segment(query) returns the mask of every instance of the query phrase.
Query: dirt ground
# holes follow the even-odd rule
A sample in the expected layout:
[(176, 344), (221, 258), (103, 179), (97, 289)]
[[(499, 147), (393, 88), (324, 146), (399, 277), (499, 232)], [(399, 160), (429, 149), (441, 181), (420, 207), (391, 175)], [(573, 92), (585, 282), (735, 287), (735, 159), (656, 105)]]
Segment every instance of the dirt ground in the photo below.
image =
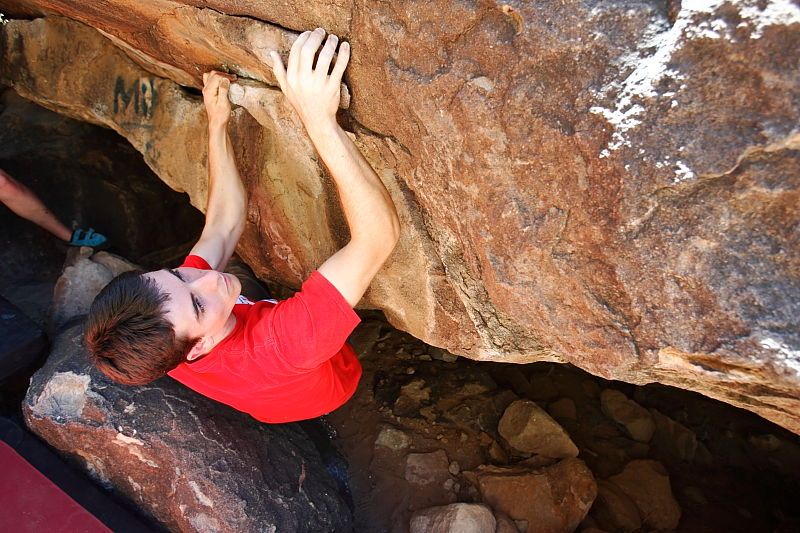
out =
[[(619, 473), (631, 459), (646, 458), (659, 460), (668, 470), (674, 495), (683, 511), (678, 531), (694, 532), (743, 531), (800, 531), (800, 511), (797, 506), (800, 483), (800, 438), (746, 411), (685, 391), (657, 385), (642, 387), (599, 379), (571, 366), (543, 363), (512, 365), (476, 362), (454, 357), (390, 327), (380, 316), (367, 315), (351, 339), (365, 370), (356, 395), (328, 418), (339, 434), (335, 442), (348, 461), (351, 488), (355, 504), (357, 532), (405, 532), (414, 510), (448, 503), (481, 501), (480, 495), (464, 473), (482, 464), (510, 465), (527, 459), (515, 456), (497, 431), (497, 423), (506, 406), (517, 398), (529, 398), (548, 410), (565, 427), (597, 480)], [(600, 391), (607, 388), (620, 390), (646, 408), (656, 410), (687, 430), (647, 444), (633, 441), (600, 410)], [(428, 484), (405, 468), (408, 454), (444, 451), (448, 460), (441, 467), (432, 462)], [(575, 418), (553, 406), (564, 406), (567, 398), (575, 405)], [(599, 526), (591, 511), (579, 530)]]

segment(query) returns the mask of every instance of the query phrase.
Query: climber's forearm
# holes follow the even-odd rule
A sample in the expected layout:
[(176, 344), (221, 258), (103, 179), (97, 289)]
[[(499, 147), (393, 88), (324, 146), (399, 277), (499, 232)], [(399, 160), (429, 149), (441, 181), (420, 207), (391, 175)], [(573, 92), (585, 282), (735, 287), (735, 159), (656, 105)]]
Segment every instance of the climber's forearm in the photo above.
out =
[(346, 133), (335, 121), (316, 121), (306, 126), (309, 135), (336, 183), (344, 213), (351, 233), (351, 242), (362, 243), (383, 262), (393, 249), (400, 232), (399, 222), (394, 204), (386, 188), (372, 168)]
[(209, 142), (208, 163), (209, 181), (206, 217), (206, 227), (214, 231), (220, 231), (230, 235), (234, 234), (234, 241), (238, 241), (244, 226), (246, 210), (246, 194), (236, 164), (233, 147), (225, 125), (213, 125), (209, 125)]
[(235, 161), (234, 151), (225, 125), (209, 125), (209, 150), (208, 159), (209, 185), (205, 225), (201, 237), (190, 253), (203, 257), (213, 269), (223, 270), (233, 253), (244, 228), (246, 211), (246, 196)]

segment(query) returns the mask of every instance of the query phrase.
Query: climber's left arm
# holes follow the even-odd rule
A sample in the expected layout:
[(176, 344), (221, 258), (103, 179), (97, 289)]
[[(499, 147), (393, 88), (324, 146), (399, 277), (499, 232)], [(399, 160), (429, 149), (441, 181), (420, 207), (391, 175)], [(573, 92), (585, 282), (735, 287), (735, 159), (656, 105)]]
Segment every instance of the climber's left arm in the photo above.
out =
[(206, 260), (214, 270), (223, 270), (234, 251), (245, 225), (246, 205), (246, 194), (236, 164), (234, 150), (227, 131), (227, 126), (231, 111), (228, 95), (230, 80), (226, 75), (213, 71), (203, 75), (204, 83), (203, 96), (208, 118), (209, 149), (208, 156), (209, 183), (205, 225), (199, 240), (193, 248), (191, 254), (198, 255)]

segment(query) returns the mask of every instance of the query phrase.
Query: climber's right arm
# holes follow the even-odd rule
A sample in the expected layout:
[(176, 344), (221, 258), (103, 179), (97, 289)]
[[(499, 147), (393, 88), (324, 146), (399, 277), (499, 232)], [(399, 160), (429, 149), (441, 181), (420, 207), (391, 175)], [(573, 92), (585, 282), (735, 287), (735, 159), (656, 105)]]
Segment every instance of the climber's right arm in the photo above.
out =
[(333, 284), (352, 307), (356, 305), (383, 264), (391, 254), (399, 238), (400, 224), (393, 202), (385, 186), (349, 137), (336, 121), (342, 76), (349, 60), (350, 50), (348, 42), (341, 43), (332, 72), (328, 72), (338, 41), (336, 36), (330, 35), (319, 53), (316, 70), (313, 66), (314, 56), (319, 49), (325, 34), (323, 29), (300, 34), (292, 47), (286, 69), (277, 53), (272, 54), (274, 72), (284, 94), (299, 115), (311, 139), (335, 181), (343, 209), (350, 231), (350, 242), (319, 267), (319, 272)]

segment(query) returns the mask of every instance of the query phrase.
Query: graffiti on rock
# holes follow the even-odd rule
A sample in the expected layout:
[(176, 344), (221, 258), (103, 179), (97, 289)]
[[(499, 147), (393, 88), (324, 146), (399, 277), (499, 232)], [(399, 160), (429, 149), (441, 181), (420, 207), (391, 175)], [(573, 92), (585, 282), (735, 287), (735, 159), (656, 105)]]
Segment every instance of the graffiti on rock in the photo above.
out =
[(134, 80), (132, 84), (127, 84), (122, 77), (118, 76), (115, 83), (114, 92), (113, 110), (115, 115), (121, 114), (135, 120), (123, 124), (142, 126), (143, 119), (149, 122), (158, 103), (158, 93), (154, 79), (145, 77)]

